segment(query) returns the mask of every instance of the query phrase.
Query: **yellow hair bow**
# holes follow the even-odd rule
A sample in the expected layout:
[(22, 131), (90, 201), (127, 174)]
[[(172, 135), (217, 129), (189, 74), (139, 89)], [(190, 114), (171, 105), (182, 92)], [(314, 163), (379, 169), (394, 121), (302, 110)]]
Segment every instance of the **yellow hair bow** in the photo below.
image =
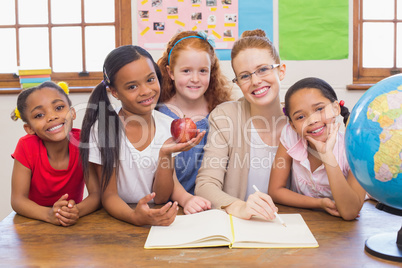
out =
[(15, 120), (20, 119), (21, 119), (21, 116), (19, 111), (18, 108), (15, 108), (14, 112), (14, 116)]
[(68, 96), (69, 93), (69, 88), (67, 83), (65, 82), (59, 82), (58, 84)]

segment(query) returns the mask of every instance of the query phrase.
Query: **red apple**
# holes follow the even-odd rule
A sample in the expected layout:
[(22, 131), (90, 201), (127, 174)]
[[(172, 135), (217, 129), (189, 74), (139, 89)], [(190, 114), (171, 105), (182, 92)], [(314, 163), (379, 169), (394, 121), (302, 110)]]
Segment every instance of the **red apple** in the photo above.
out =
[(195, 137), (197, 133), (197, 128), (196, 124), (192, 121), (192, 119), (183, 117), (185, 118), (181, 118), (173, 120), (171, 124), (171, 134), (176, 143), (183, 143), (188, 141)]

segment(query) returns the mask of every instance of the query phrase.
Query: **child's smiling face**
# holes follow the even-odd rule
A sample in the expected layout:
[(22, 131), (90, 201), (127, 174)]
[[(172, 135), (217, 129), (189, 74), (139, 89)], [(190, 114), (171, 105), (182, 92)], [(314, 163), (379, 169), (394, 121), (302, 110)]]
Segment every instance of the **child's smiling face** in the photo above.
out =
[(153, 64), (151, 60), (145, 57), (140, 57), (139, 59), (127, 64), (116, 73), (114, 85), (111, 88), (111, 92), (114, 97), (120, 101), (125, 112), (138, 115), (147, 115), (151, 114), (156, 105), (160, 95), (160, 87), (158, 78)]
[(298, 133), (300, 137), (306, 138), (307, 135), (316, 140), (324, 142), (328, 139), (328, 125), (335, 123), (335, 118), (340, 114), (340, 107), (337, 101), (332, 103), (328, 98), (324, 97), (319, 89), (313, 88), (304, 88), (295, 92), (289, 99), (289, 113), (290, 123), (294, 130)]
[(167, 67), (168, 73), (175, 84), (176, 94), (180, 96), (180, 98), (190, 101), (202, 99), (209, 86), (211, 66), (211, 60), (209, 55), (207, 52), (193, 49), (180, 50), (180, 54), (177, 58), (174, 68)]
[(24, 126), (25, 131), (29, 134), (35, 134), (44, 141), (48, 141), (53, 142), (65, 140), (72, 127), (72, 122), (76, 117), (75, 109), (69, 106), (67, 98), (57, 90), (53, 88), (46, 87), (41, 89), (40, 89), (33, 92), (27, 97), (26, 102), (27, 105), (25, 110), (27, 122)]

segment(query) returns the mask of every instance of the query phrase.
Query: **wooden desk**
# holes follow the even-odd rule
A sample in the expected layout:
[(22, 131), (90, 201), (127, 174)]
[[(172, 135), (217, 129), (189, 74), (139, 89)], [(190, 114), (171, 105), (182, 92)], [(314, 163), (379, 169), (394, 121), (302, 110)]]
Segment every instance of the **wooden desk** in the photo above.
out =
[(193, 265), (213, 267), (229, 266), (240, 267), (258, 267), (265, 266), (276, 267), (280, 266), (309, 267), (401, 267), (401, 263), (382, 260), (365, 252), (364, 247), (365, 240), (372, 235), (385, 232), (397, 232), (402, 225), (402, 217), (396, 216), (377, 210), (374, 202), (369, 201), (364, 204), (359, 220), (347, 222), (320, 211), (315, 211), (279, 206), (281, 213), (301, 213), (306, 222), (319, 243), (319, 248), (305, 249), (230, 249), (226, 247), (214, 248), (157, 250), (147, 250), (143, 248), (150, 227), (137, 227), (115, 219), (108, 215), (103, 209), (80, 219), (76, 225), (65, 228), (26, 218), (12, 213), (0, 223), (0, 266), (9, 267), (17, 266), (46, 267), (131, 267), (175, 265), (175, 267)]

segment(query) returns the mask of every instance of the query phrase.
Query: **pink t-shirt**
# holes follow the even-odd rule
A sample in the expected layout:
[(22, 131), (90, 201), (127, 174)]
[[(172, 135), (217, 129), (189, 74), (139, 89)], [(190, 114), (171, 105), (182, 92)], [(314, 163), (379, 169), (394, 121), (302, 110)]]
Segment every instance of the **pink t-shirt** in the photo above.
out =
[[(287, 152), (292, 158), (291, 182), (290, 189), (297, 193), (316, 198), (322, 198), (326, 197), (333, 200), (332, 193), (329, 184), (327, 173), (323, 164), (317, 168), (314, 172), (311, 172), (310, 163), (308, 159), (307, 142), (305, 139), (300, 138), (298, 134), (297, 134), (288, 123), (282, 130), (280, 141), (287, 151)], [(339, 132), (338, 131), (337, 139), (334, 147), (333, 152), (341, 170), (346, 178), (350, 169), (345, 153), (344, 134)]]

